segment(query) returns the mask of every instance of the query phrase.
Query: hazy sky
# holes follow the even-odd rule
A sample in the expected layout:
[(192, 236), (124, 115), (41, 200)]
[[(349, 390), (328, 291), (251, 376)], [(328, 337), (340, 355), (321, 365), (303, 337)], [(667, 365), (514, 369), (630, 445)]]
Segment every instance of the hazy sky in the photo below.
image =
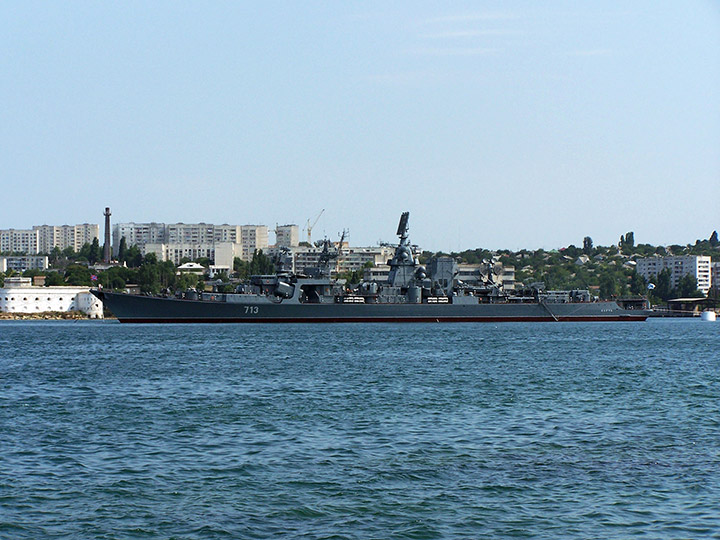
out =
[(27, 228), (37, 224), (102, 223), (104, 206), (111, 206), (115, 222), (141, 221), (284, 224), (305, 222), (325, 209), (312, 234), (334, 238), (345, 227), (354, 246), (393, 240), (400, 212), (410, 210), (411, 241), (427, 249), (563, 247), (591, 235), (596, 245), (615, 243), (623, 232), (634, 231), (636, 242), (663, 244), (693, 242), (720, 228), (720, 1), (479, 2), (238, 2), (34, 2), (25, 0), (0, 4), (0, 228)]

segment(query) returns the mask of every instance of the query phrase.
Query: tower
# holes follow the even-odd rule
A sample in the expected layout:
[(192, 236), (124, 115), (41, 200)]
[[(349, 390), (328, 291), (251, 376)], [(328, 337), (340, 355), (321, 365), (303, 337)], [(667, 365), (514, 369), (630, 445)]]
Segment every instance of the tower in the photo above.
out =
[(111, 213), (109, 207), (106, 207), (104, 212), (105, 220), (105, 237), (103, 249), (103, 260), (106, 264), (110, 264), (110, 254), (111, 238), (110, 219)]

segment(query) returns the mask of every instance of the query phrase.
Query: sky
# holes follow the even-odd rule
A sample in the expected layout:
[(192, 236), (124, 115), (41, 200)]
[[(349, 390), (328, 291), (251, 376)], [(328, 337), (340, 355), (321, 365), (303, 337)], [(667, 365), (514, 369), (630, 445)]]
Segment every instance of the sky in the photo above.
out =
[(633, 230), (636, 243), (685, 244), (709, 237), (720, 225), (720, 0), (563, 2), (510, 1), (434, 2), (216, 1), (34, 2), (1, 2), (0, 6), (0, 228), (103, 222), (104, 207), (111, 206), (113, 222), (196, 222), (267, 225), (314, 222), (313, 238), (335, 238), (347, 228), (352, 246), (394, 241), (400, 212), (410, 211), (410, 240), (427, 250), (558, 248), (592, 238), (596, 246), (617, 243), (620, 235)]

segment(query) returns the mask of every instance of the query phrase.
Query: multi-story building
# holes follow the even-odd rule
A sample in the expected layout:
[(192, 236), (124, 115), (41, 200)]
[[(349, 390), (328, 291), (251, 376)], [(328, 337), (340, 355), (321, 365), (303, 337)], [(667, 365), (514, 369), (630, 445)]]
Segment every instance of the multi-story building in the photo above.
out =
[(38, 232), (38, 245), (39, 253), (50, 253), (56, 247), (62, 250), (71, 248), (78, 253), (84, 244), (91, 244), (97, 238), (99, 241), (99, 225), (84, 223), (85, 224), (54, 226), (47, 225), (35, 226), (32, 228)]
[(120, 241), (124, 237), (128, 246), (134, 245), (138, 247), (143, 255), (154, 252), (160, 260), (171, 260), (177, 264), (183, 258), (195, 259), (205, 257), (215, 260), (218, 245), (232, 244), (237, 246), (230, 249), (225, 246), (222, 252), (223, 261), (231, 254), (249, 262), (256, 250), (266, 250), (268, 246), (268, 228), (263, 225), (216, 225), (204, 223), (189, 224), (181, 223), (167, 224), (154, 223), (123, 223), (115, 225), (113, 231), (113, 253), (118, 254)]
[(112, 234), (113, 254), (118, 255), (121, 239), (124, 237), (128, 247), (134, 245), (141, 248), (147, 244), (160, 244), (166, 242), (166, 225), (163, 223), (149, 222), (151, 223), (119, 223), (114, 225)]
[(275, 245), (277, 247), (297, 247), (299, 244), (299, 229), (298, 225), (292, 224), (287, 224), (289, 225), (276, 226), (275, 231), (276, 238)]
[(639, 259), (637, 261), (636, 271), (648, 281), (652, 279), (664, 270), (669, 269), (671, 273), (671, 287), (676, 288), (683, 277), (689, 275), (696, 279), (698, 289), (706, 295), (712, 284), (711, 277), (711, 257), (707, 256), (687, 255), (689, 256), (682, 256), (654, 257)]
[(45, 270), (49, 268), (48, 257), (44, 255), (25, 255), (21, 256), (0, 256), (0, 272), (6, 273), (9, 269), (18, 272), (23, 272), (27, 270)]
[(720, 262), (711, 262), (711, 288), (716, 289), (716, 290), (720, 289)]
[(241, 258), (246, 261), (250, 261), (253, 255), (256, 250), (267, 250), (268, 246), (268, 230), (267, 226), (261, 225), (243, 225), (241, 228), (241, 238), (239, 243), (242, 245), (242, 251)]
[(146, 244), (140, 247), (140, 251), (144, 256), (150, 253), (154, 253), (160, 261), (171, 261), (176, 265), (180, 264), (183, 258), (194, 260), (201, 258), (207, 258), (211, 260), (215, 260), (215, 243), (182, 243)]
[(39, 253), (39, 232), (36, 230), (7, 229), (5, 230), (0, 230), (0, 252), (17, 253), (32, 255)]

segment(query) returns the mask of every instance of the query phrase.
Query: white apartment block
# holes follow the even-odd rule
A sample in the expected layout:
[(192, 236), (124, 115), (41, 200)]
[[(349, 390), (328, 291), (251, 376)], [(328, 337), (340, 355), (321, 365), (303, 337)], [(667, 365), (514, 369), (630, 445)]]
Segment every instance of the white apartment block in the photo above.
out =
[(31, 255), (39, 254), (39, 232), (36, 230), (25, 230), (7, 229), (5, 230), (0, 230), (0, 252), (4, 252), (21, 253)]
[(194, 260), (201, 257), (207, 257), (215, 261), (217, 248), (222, 244), (232, 244), (239, 247), (223, 248), (221, 255), (225, 262), (230, 253), (247, 261), (251, 260), (255, 250), (266, 250), (268, 246), (268, 227), (263, 225), (216, 225), (204, 223), (189, 224), (181, 223), (167, 224), (165, 223), (124, 223), (116, 224), (113, 229), (113, 253), (118, 256), (120, 240), (124, 237), (128, 246), (137, 245), (143, 255), (154, 252), (160, 260), (170, 260), (178, 264), (181, 259), (186, 257)]
[(91, 244), (96, 238), (99, 240), (100, 225), (84, 223), (85, 224), (54, 226), (47, 225), (35, 226), (32, 228), (38, 232), (38, 247), (39, 253), (50, 253), (56, 247), (63, 250), (69, 247), (78, 253), (84, 244)]
[(167, 243), (161, 244), (149, 243), (139, 247), (143, 256), (153, 252), (157, 257), (159, 261), (171, 261), (178, 266), (183, 258), (194, 260), (201, 258), (208, 258), (215, 261), (215, 243)]
[(681, 278), (687, 275), (693, 276), (697, 282), (697, 288), (706, 295), (712, 284), (711, 277), (711, 257), (707, 256), (702, 256), (690, 255), (686, 256), (655, 257), (640, 259), (637, 260), (636, 271), (647, 280), (650, 281), (661, 272), (665, 269), (669, 269), (671, 273), (671, 287), (677, 287)]
[(135, 245), (141, 248), (146, 244), (158, 244), (166, 242), (166, 225), (163, 223), (149, 222), (151, 223), (119, 223), (114, 225), (112, 233), (113, 253), (116, 257), (118, 255), (120, 242), (123, 237), (126, 239), (126, 243), (128, 247)]
[(299, 244), (299, 229), (298, 225), (292, 224), (287, 225), (276, 226), (275, 233), (276, 236), (275, 247), (297, 247)]
[(244, 261), (248, 261), (252, 260), (253, 255), (256, 250), (260, 250), (267, 251), (269, 244), (268, 230), (267, 226), (261, 225), (243, 225), (241, 228), (241, 238), (239, 243), (242, 245), (242, 253), (240, 256)]
[(171, 244), (205, 244), (214, 242), (214, 233), (215, 225), (203, 223), (192, 224), (176, 223), (166, 225), (166, 243)]
[(48, 257), (43, 255), (24, 255), (22, 256), (0, 256), (0, 272), (5, 273), (9, 270), (12, 270), (18, 272), (23, 272), (27, 270), (46, 270), (49, 266)]

